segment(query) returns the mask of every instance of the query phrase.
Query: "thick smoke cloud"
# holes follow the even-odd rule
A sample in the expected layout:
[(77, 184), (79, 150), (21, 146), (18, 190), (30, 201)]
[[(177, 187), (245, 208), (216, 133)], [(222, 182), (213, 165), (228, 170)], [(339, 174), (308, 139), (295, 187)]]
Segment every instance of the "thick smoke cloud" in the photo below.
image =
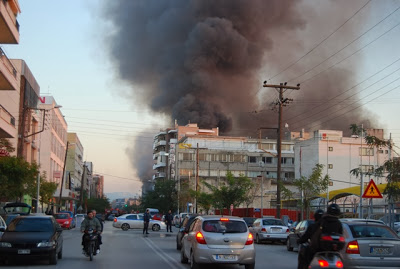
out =
[[(276, 98), (276, 93), (260, 97), (258, 93), (265, 78), (259, 78), (260, 70), (270, 64), (282, 66), (281, 62), (269, 54), (275, 49), (279, 49), (280, 44), (273, 42), (277, 34), (295, 35), (307, 25), (309, 17), (304, 14), (313, 12), (311, 6), (307, 8), (307, 12), (298, 8), (302, 1), (288, 0), (137, 0), (115, 0), (104, 3), (102, 18), (107, 22), (106, 45), (119, 78), (132, 85), (135, 105), (147, 105), (152, 111), (170, 116), (172, 122), (176, 119), (181, 126), (189, 122), (198, 123), (201, 128), (219, 127), (221, 133), (227, 135), (243, 135), (254, 136), (256, 129), (262, 126), (277, 127), (277, 114), (271, 110), (253, 115), (248, 111), (264, 109)], [(317, 103), (332, 98), (345, 89), (353, 74), (344, 69), (316, 81), (289, 97), (296, 99), (297, 104), (285, 114), (284, 119), (296, 126), (297, 131), (306, 126), (306, 131), (311, 131), (310, 120), (300, 121), (311, 114), (296, 118), (313, 107), (312, 101)], [(348, 129), (351, 123), (362, 123), (366, 113), (359, 109), (334, 121), (319, 120), (313, 124), (321, 123), (316, 128), (326, 128), (344, 130)], [(297, 51), (305, 51), (300, 38), (295, 38), (296, 42), (283, 45), (290, 55)], [(346, 108), (347, 104), (343, 102), (342, 107), (335, 106), (321, 113), (321, 109), (310, 112), (312, 114), (331, 114), (335, 111)], [(142, 178), (149, 176), (141, 162), (145, 160), (133, 160)], [(133, 156), (145, 156), (137, 153), (144, 148), (144, 143), (136, 143)], [(357, 95), (350, 98), (356, 99)]]

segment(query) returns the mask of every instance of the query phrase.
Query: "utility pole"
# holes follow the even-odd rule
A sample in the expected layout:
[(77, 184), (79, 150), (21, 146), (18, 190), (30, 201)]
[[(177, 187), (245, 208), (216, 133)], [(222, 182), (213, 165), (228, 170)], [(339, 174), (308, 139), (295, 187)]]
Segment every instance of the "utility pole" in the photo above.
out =
[(60, 191), (58, 203), (59, 203), (59, 210), (57, 211), (60, 211), (62, 206), (61, 203), (62, 195), (62, 191), (64, 180), (64, 176), (66, 163), (68, 150), (69, 144), (68, 140), (66, 146), (66, 151), (64, 161), (63, 170), (61, 180)]
[(80, 200), (80, 207), (82, 207), (82, 211), (83, 211), (84, 191), (85, 182), (86, 170), (86, 162), (84, 162), (83, 167), (83, 169), (81, 181)]
[[(196, 157), (196, 172), (195, 183), (196, 197), (197, 195), (199, 190), (198, 186), (199, 188), (199, 145), (197, 142)], [(195, 213), (198, 213), (197, 204), (197, 197), (195, 200)]]
[(276, 104), (279, 108), (278, 115), (278, 130), (277, 149), (278, 153), (277, 176), (277, 203), (276, 207), (277, 213), (277, 218), (281, 218), (281, 185), (280, 187), (281, 181), (281, 149), (283, 122), (282, 123), (283, 111), (283, 106), (286, 106), (289, 102), (294, 100), (287, 98), (283, 98), (283, 90), (291, 89), (292, 90), (300, 90), (300, 84), (297, 84), (297, 86), (287, 86), (287, 82), (283, 83), (280, 83), (280, 85), (267, 84), (267, 81), (264, 81), (263, 87), (274, 88), (279, 92), (279, 98)]

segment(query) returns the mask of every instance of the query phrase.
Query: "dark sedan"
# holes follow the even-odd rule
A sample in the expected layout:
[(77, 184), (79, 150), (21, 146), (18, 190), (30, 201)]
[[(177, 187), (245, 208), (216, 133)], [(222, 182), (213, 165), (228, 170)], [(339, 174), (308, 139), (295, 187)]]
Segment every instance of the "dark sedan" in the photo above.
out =
[(62, 252), (63, 242), (62, 229), (53, 216), (38, 215), (30, 215), (28, 216), (19, 216), (12, 220), (0, 240), (0, 261), (5, 261), (10, 259), (33, 258), (39, 258), (48, 259), (50, 264), (57, 264), (57, 258), (62, 259)]
[(303, 235), (309, 226), (313, 223), (314, 223), (314, 220), (304, 220), (300, 222), (299, 222), (294, 229), (291, 230), (289, 234), (286, 242), (288, 251), (293, 251), (294, 248), (298, 248), (297, 240)]
[(197, 214), (191, 215), (187, 214), (179, 225), (176, 225), (177, 228), (179, 228), (176, 239), (176, 246), (177, 250), (180, 250), (182, 246), (182, 238), (188, 233), (190, 225), (191, 225), (195, 218), (195, 217), (199, 216)]

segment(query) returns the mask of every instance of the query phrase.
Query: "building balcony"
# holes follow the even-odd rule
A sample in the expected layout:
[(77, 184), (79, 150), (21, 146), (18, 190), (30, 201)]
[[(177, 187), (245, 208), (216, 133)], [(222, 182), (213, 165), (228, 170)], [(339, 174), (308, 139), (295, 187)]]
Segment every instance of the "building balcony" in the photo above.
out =
[(160, 156), (168, 156), (168, 155), (165, 151), (162, 151), (158, 152), (154, 154), (153, 155), (153, 160), (155, 160)]
[(1, 0), (0, 3), (0, 44), (19, 44), (19, 25), (17, 20), (17, 16), (20, 11), (19, 7), (18, 0)]
[(153, 176), (153, 180), (156, 180), (161, 178), (165, 178), (166, 177), (166, 173), (162, 172), (159, 172), (161, 173), (158, 173), (154, 175)]
[(17, 72), (15, 68), (2, 49), (0, 47), (0, 90), (18, 90)]
[(167, 144), (168, 143), (164, 140), (160, 140), (160, 141), (154, 143), (153, 145), (153, 149), (154, 149), (160, 146), (166, 146)]
[(177, 144), (178, 140), (176, 139), (170, 139), (169, 142), (171, 144)]
[(4, 107), (0, 105), (0, 138), (15, 138), (17, 135), (17, 130), (15, 124), (15, 119)]
[(166, 167), (166, 163), (160, 162), (161, 163), (157, 163), (153, 165), (153, 170), (155, 170), (161, 167)]

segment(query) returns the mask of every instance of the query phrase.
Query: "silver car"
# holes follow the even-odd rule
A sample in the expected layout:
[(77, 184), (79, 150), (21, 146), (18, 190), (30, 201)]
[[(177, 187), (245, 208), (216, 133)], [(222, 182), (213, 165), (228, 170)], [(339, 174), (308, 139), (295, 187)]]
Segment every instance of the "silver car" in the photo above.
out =
[[(126, 231), (130, 229), (143, 229), (144, 225), (143, 216), (143, 214), (125, 214), (118, 217), (114, 218), (113, 225), (113, 227), (117, 228), (121, 228), (122, 230)], [(151, 219), (149, 223), (149, 228), (153, 230), (154, 231), (165, 230), (166, 226), (165, 222)]]
[(200, 264), (234, 264), (245, 265), (246, 269), (255, 269), (255, 251), (252, 234), (250, 233), (246, 224), (242, 218), (230, 216), (225, 216), (208, 215), (204, 216), (197, 216), (190, 226), (187, 234), (185, 234), (182, 240), (181, 257), (181, 262), (186, 263), (190, 262), (191, 269), (198, 268)]
[(366, 220), (353, 220), (349, 219), (345, 220), (342, 219), (343, 233), (345, 240), (345, 246), (341, 251), (341, 255), (343, 260), (344, 268), (348, 269), (361, 268), (400, 268), (400, 239), (392, 229), (378, 221)]
[(3, 234), (7, 227), (6, 223), (2, 217), (0, 215), (0, 238), (2, 237), (2, 233)]
[(284, 224), (282, 220), (273, 218), (260, 218), (255, 220), (250, 230), (254, 237), (257, 244), (259, 244), (263, 241), (279, 241), (285, 244), (289, 234), (289, 227)]

